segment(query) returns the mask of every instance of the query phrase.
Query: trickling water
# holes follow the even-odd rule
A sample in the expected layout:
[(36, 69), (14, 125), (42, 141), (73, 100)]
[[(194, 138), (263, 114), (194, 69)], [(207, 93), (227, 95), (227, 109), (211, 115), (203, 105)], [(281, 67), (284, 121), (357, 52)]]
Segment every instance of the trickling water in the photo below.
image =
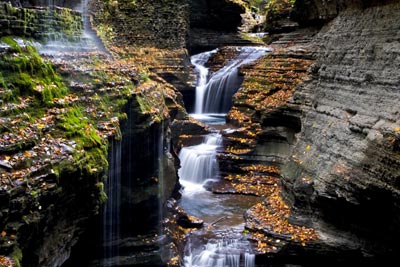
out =
[[(40, 53), (50, 55), (58, 54), (66, 52), (85, 52), (100, 51), (108, 53), (102, 42), (97, 35), (97, 33), (92, 29), (90, 21), (90, 17), (88, 8), (89, 0), (81, 0), (80, 4), (75, 7), (74, 10), (78, 11), (82, 14), (82, 18), (83, 30), (81, 35), (73, 36), (75, 37), (70, 36), (73, 40), (67, 39), (59, 32), (50, 36), (50, 40), (43, 46), (40, 49)], [(54, 30), (54, 15), (50, 16), (46, 26)], [(49, 9), (55, 10), (54, 0), (48, 0)]]
[(192, 56), (192, 62), (199, 74), (198, 83), (196, 89), (195, 113), (227, 113), (231, 107), (232, 103), (232, 97), (240, 86), (242, 81), (238, 73), (239, 68), (243, 65), (248, 64), (258, 59), (267, 53), (271, 49), (263, 47), (238, 47), (240, 54), (221, 69), (216, 72), (208, 79), (208, 70), (204, 65), (212, 54), (218, 52), (215, 50)]
[[(112, 154), (109, 160), (109, 171), (108, 178), (105, 185), (105, 191), (108, 197), (107, 201), (105, 202), (103, 214), (103, 249), (104, 259), (107, 259), (119, 254), (118, 251), (118, 240), (120, 236), (120, 216), (121, 194), (121, 178), (122, 146), (120, 141), (113, 141), (111, 145), (111, 150)], [(105, 264), (102, 266), (111, 266)]]

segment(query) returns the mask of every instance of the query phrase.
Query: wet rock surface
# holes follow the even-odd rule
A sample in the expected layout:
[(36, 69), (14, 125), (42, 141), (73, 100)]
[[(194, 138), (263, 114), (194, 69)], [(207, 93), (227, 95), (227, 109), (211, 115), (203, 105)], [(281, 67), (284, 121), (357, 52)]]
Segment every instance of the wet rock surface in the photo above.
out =
[(47, 0), (45, 5), (39, 5), (35, 8), (21, 8), (21, 6), (13, 6), (3, 0), (0, 4), (0, 23), (1, 27), (0, 32), (0, 36), (7, 36), (11, 35), (16, 36), (31, 38), (38, 40), (47, 41), (57, 39), (62, 39), (65, 41), (74, 41), (79, 40), (82, 36), (83, 28), (82, 17), (82, 13), (73, 10), (56, 7), (50, 8), (47, 4)]

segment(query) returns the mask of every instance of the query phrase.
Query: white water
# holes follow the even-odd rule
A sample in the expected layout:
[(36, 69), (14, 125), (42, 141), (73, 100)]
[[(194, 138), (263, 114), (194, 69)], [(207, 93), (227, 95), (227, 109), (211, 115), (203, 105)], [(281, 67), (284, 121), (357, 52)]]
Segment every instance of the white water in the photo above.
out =
[(212, 134), (206, 136), (204, 142), (198, 145), (187, 147), (182, 148), (179, 154), (179, 157), (181, 161), (181, 167), (178, 172), (181, 182), (187, 182), (195, 184), (201, 184), (208, 179), (214, 178), (218, 176), (219, 169), (217, 159), (216, 157), (217, 153), (217, 148), (221, 146), (222, 142), (222, 137), (218, 134)]
[(212, 54), (216, 53), (219, 50), (217, 49), (210, 51), (191, 56), (191, 62), (195, 67), (196, 72), (197, 70), (198, 76), (198, 80), (196, 88), (195, 103), (195, 113), (198, 114), (202, 113), (202, 109), (204, 100), (204, 96), (208, 79), (209, 69), (204, 66), (209, 59)]
[(245, 258), (245, 265), (243, 266), (248, 267), (254, 267), (255, 265), (255, 255), (247, 252), (244, 254)]
[[(179, 157), (181, 161), (181, 167), (178, 172), (180, 182), (183, 186), (182, 195), (182, 206), (193, 215), (202, 219), (213, 229), (212, 233), (216, 234), (215, 238), (210, 239), (204, 243), (202, 233), (189, 237), (186, 246), (183, 267), (255, 267), (255, 255), (251, 253), (249, 241), (242, 239), (241, 232), (244, 225), (242, 212), (251, 206), (250, 202), (240, 200), (240, 196), (231, 197), (226, 195), (215, 195), (203, 189), (203, 184), (209, 179), (217, 179), (219, 175), (219, 169), (217, 157), (217, 151), (222, 145), (222, 135), (213, 133), (207, 136), (201, 144), (182, 148)], [(192, 56), (191, 61), (198, 73), (198, 80), (196, 91), (195, 112), (192, 116), (210, 125), (223, 124), (225, 115), (231, 107), (233, 94), (238, 90), (242, 81), (238, 74), (239, 67), (245, 64), (251, 63), (267, 53), (270, 49), (257, 47), (243, 47), (237, 48), (240, 52), (239, 56), (232, 60), (224, 67), (209, 77), (209, 70), (204, 66), (209, 59), (217, 50), (207, 52)]]
[(213, 113), (227, 113), (232, 105), (232, 97), (240, 86), (242, 81), (238, 73), (239, 68), (243, 65), (248, 64), (258, 59), (266, 54), (271, 49), (263, 47), (238, 47), (237, 49), (240, 53), (237, 57), (232, 60), (225, 66), (213, 74), (209, 78), (209, 70), (204, 66), (212, 54), (217, 52), (217, 50), (202, 53), (192, 56), (191, 61), (197, 71), (199, 76), (196, 89), (195, 114)]
[[(200, 248), (195, 248), (189, 252), (189, 254), (184, 257), (184, 266), (187, 267), (239, 267), (244, 265), (246, 267), (254, 267), (254, 255), (245, 250), (249, 248), (249, 243), (244, 241), (228, 239), (226, 240), (210, 240), (207, 244)], [(243, 265), (240, 263), (243, 262)]]

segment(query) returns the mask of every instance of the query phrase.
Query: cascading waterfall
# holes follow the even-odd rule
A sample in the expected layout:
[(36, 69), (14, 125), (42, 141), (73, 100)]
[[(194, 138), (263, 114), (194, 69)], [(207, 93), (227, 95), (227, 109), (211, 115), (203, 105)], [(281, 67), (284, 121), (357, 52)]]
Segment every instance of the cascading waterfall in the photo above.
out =
[(178, 172), (179, 177), (181, 182), (188, 182), (196, 184), (202, 184), (205, 180), (217, 177), (218, 175), (218, 163), (216, 157), (217, 148), (222, 145), (222, 138), (220, 134), (212, 134), (206, 136), (203, 143), (195, 146), (185, 147), (180, 151), (179, 157), (181, 161), (181, 167)]
[(231, 239), (227, 240), (211, 240), (203, 247), (199, 249), (194, 249), (191, 253), (184, 257), (184, 266), (187, 267), (240, 267), (242, 261), (244, 266), (245, 267), (254, 267), (254, 255), (245, 250), (249, 248), (249, 243), (244, 241), (234, 240)]
[(201, 114), (204, 100), (204, 92), (206, 88), (208, 78), (209, 70), (204, 66), (209, 59), (212, 54), (216, 53), (219, 50), (217, 49), (214, 50), (198, 54), (191, 57), (191, 62), (195, 67), (196, 72), (197, 70), (198, 76), (198, 80), (196, 88), (195, 103), (195, 113), (197, 114)]
[(215, 50), (192, 56), (191, 61), (195, 67), (199, 75), (198, 83), (196, 89), (195, 114), (212, 113), (227, 113), (232, 105), (232, 97), (241, 85), (242, 80), (238, 74), (239, 68), (243, 65), (248, 64), (258, 59), (267, 53), (271, 49), (263, 47), (238, 47), (239, 55), (228, 63), (228, 64), (216, 72), (208, 79), (208, 70), (204, 65), (208, 60), (212, 54), (218, 52)]
[[(196, 216), (205, 216), (202, 218), (210, 220), (209, 226), (213, 226), (219, 222), (229, 218), (232, 222), (224, 222), (224, 225), (217, 227), (219, 230), (215, 232), (216, 236), (204, 244), (201, 234), (190, 237), (186, 245), (184, 259), (184, 267), (255, 267), (255, 256), (250, 250), (250, 242), (241, 238), (241, 230), (243, 226), (243, 219), (238, 213), (239, 208), (234, 202), (232, 198), (215, 197), (204, 189), (202, 185), (206, 180), (219, 178), (219, 170), (217, 156), (218, 148), (222, 147), (222, 136), (216, 132), (206, 136), (201, 144), (182, 148), (179, 155), (181, 162), (181, 167), (178, 172), (180, 181), (184, 188), (182, 192), (182, 206), (187, 210), (194, 212)], [(224, 67), (210, 76), (208, 70), (205, 66), (211, 55), (217, 52), (217, 50), (202, 53), (192, 56), (191, 61), (198, 74), (198, 82), (196, 88), (195, 112), (192, 116), (206, 122), (218, 123), (218, 117), (222, 117), (231, 108), (233, 95), (241, 85), (242, 80), (239, 76), (238, 71), (240, 66), (253, 62), (268, 52), (269, 48), (257, 47), (238, 47), (239, 55), (231, 61)], [(231, 232), (226, 237), (223, 233), (227, 230)], [(238, 221), (237, 217), (241, 217)]]

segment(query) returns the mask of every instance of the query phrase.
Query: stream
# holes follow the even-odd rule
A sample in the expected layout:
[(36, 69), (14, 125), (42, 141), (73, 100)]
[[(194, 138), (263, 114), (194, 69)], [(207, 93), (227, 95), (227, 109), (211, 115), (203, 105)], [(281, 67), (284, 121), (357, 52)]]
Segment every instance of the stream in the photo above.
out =
[(221, 69), (210, 75), (208, 69), (204, 66), (212, 54), (216, 53), (217, 49), (192, 56), (191, 61), (198, 74), (198, 80), (196, 90), (195, 113), (190, 115), (207, 124), (212, 129), (212, 133), (204, 136), (201, 144), (181, 148), (179, 156), (181, 163), (181, 167), (178, 172), (183, 189), (181, 190), (182, 196), (179, 204), (190, 214), (204, 220), (204, 228), (188, 235), (184, 253), (183, 267), (254, 267), (255, 256), (251, 249), (250, 242), (243, 237), (244, 223), (243, 213), (261, 199), (254, 196), (219, 194), (214, 194), (206, 190), (203, 186), (207, 181), (219, 179), (219, 165), (217, 157), (218, 153), (223, 151), (223, 139), (220, 131), (228, 127), (225, 123), (225, 116), (232, 104), (232, 96), (238, 90), (242, 81), (238, 74), (239, 67), (256, 60), (268, 52), (268, 48), (254, 47), (238, 47), (239, 55), (228, 63)]

